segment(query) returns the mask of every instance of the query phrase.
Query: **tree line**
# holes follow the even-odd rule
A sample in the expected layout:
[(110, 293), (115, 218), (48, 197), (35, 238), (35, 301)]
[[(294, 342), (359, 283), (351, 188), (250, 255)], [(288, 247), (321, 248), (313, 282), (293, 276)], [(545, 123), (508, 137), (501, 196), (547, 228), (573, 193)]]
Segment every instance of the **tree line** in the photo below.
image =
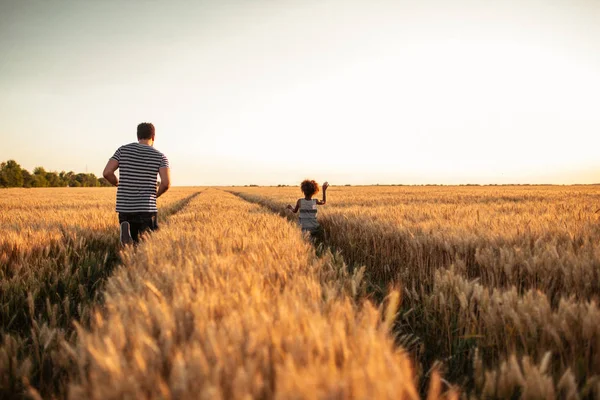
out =
[(0, 187), (22, 187), (26, 188), (37, 187), (92, 187), (111, 186), (109, 182), (103, 177), (98, 179), (93, 173), (76, 173), (72, 171), (67, 172), (63, 171), (59, 172), (47, 171), (42, 167), (36, 167), (32, 173), (23, 168), (14, 160), (10, 160), (0, 163)]

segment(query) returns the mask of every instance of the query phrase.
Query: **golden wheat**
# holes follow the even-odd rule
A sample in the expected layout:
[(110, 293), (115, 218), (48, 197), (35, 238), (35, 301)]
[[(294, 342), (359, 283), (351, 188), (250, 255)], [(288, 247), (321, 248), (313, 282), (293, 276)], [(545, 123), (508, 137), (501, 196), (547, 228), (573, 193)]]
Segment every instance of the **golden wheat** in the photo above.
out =
[(299, 230), (266, 210), (227, 194), (212, 189), (195, 198), (186, 209), (172, 218), (169, 225), (125, 258), (124, 265), (107, 281), (105, 309), (95, 314), (90, 333), (80, 329), (80, 345), (76, 348), (80, 382), (71, 388), (71, 397), (99, 399), (124, 398), (178, 398), (234, 399), (243, 398), (417, 398), (411, 365), (403, 351), (395, 347), (389, 333), (397, 303), (392, 300), (383, 314), (368, 303), (354, 303), (361, 273), (350, 275), (331, 257), (318, 258)]
[[(104, 281), (118, 260), (118, 223), (114, 209), (115, 189), (72, 189), (44, 189), (38, 190), (14, 189), (0, 190), (0, 397), (21, 392), (31, 383), (47, 397), (64, 393), (68, 372), (73, 366), (73, 360), (63, 351), (62, 343), (73, 343), (75, 339), (72, 320), (87, 323), (90, 308), (96, 302)], [(160, 205), (163, 217), (183, 206), (185, 199), (199, 189), (174, 189)]]
[[(511, 390), (531, 398), (552, 398), (559, 393), (580, 396), (600, 396), (599, 376), (600, 372), (600, 335), (595, 327), (600, 321), (597, 304), (600, 297), (600, 225), (594, 212), (600, 198), (600, 187), (404, 187), (330, 188), (329, 204), (321, 209), (320, 221), (325, 230), (326, 244), (339, 251), (349, 263), (366, 266), (366, 280), (383, 292), (391, 281), (404, 286), (404, 306), (398, 322), (405, 343), (426, 366), (439, 359), (448, 365), (448, 377), (465, 384), (465, 389), (477, 396), (502, 397)], [(298, 188), (235, 188), (243, 198), (260, 203), (283, 214), (283, 206), (301, 195)], [(530, 371), (529, 387), (515, 378), (516, 365)], [(469, 374), (469, 364), (476, 361), (482, 367)], [(535, 367), (532, 361), (545, 358), (543, 369)], [(532, 383), (533, 376), (539, 377), (537, 383)], [(537, 393), (534, 387), (545, 387)]]
[(165, 224), (138, 248), (118, 253), (114, 189), (7, 190), (0, 193), (0, 248), (2, 341), (0, 347), (0, 395), (29, 392), (31, 396), (110, 398), (416, 398), (418, 377), (430, 378), (429, 398), (436, 398), (447, 389), (440, 375), (463, 386), (463, 398), (576, 398), (600, 396), (600, 309), (600, 227), (594, 212), (600, 198), (599, 187), (331, 187), (328, 205), (321, 208), (319, 219), (325, 230), (324, 248), (314, 249), (293, 223), (279, 217), (295, 218), (282, 207), (300, 197), (299, 188), (234, 188), (241, 198), (267, 206), (261, 207), (212, 188), (193, 198), (199, 189), (178, 189), (165, 196), (169, 204), (161, 204)]

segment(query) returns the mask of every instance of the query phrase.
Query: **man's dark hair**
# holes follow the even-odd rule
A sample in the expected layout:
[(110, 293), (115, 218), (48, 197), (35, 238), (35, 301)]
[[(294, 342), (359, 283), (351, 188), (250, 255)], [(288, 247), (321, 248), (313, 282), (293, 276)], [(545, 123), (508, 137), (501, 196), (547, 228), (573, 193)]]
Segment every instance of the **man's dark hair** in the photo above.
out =
[(154, 139), (155, 133), (155, 128), (153, 124), (151, 123), (143, 122), (145, 123), (140, 123), (137, 127), (137, 136), (138, 140), (149, 139)]

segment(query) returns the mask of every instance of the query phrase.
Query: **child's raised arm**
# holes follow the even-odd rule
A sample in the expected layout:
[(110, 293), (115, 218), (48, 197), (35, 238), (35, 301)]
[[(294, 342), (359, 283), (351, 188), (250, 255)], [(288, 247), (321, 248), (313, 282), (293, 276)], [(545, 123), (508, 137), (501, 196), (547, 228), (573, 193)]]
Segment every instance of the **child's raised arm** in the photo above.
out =
[(300, 199), (298, 199), (296, 204), (295, 208), (291, 205), (288, 204), (286, 208), (290, 210), (294, 213), (297, 213), (300, 207)]
[(323, 195), (323, 199), (321, 201), (317, 200), (317, 204), (320, 205), (325, 205), (326, 203), (326, 191), (329, 185), (328, 182), (324, 182), (322, 186)]

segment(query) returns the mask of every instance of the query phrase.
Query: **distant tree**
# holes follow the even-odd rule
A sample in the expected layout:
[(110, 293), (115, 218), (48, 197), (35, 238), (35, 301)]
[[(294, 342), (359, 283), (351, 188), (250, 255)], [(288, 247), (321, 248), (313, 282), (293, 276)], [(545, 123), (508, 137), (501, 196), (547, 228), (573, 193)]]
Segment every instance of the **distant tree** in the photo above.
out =
[(98, 180), (94, 174), (90, 174), (80, 173), (75, 176), (76, 183), (77, 181), (81, 187), (99, 187), (100, 185), (99, 181)]
[(32, 187), (48, 187), (48, 182), (46, 178), (46, 172), (44, 168), (42, 167), (36, 167), (33, 171)]
[(23, 177), (23, 171), (20, 165), (16, 161), (12, 160), (8, 160), (7, 162), (2, 162), (0, 165), (0, 186), (7, 187), (22, 187), (24, 182)]
[(60, 184), (61, 187), (65, 187), (69, 185), (69, 180), (67, 176), (67, 172), (63, 171), (62, 171), (57, 175), (59, 176)]
[(57, 187), (62, 186), (61, 181), (59, 175), (55, 172), (47, 172), (45, 176), (48, 183), (48, 186), (53, 187)]
[(101, 187), (110, 187), (113, 185), (110, 182), (103, 177), (102, 177), (98, 179), (99, 182)]
[(33, 173), (35, 175), (41, 175), (45, 176), (46, 172), (46, 171), (43, 167), (39, 166), (34, 168)]
[(88, 182), (90, 183), (90, 187), (101, 187), (100, 182), (96, 176), (95, 174), (88, 174)]
[(23, 176), (23, 187), (26, 188), (31, 188), (32, 186), (33, 177), (29, 171), (25, 169), (24, 168), (22, 172)]
[(1, 164), (0, 162), (0, 187), (8, 187), (8, 182), (3, 172), (5, 170), (6, 166), (6, 162), (2, 162)]
[(90, 187), (99, 187), (101, 186), (99, 181), (97, 177), (93, 173), (89, 173), (88, 175), (87, 173), (88, 185)]
[(79, 186), (83, 187), (85, 186), (86, 178), (85, 174), (83, 173), (79, 173), (75, 175), (75, 181), (79, 183)]
[(98, 179), (93, 173), (80, 173), (76, 174), (72, 171), (67, 172), (63, 171), (59, 173), (52, 171), (48, 172), (41, 166), (37, 167), (30, 173), (13, 160), (0, 163), (0, 187), (63, 187), (67, 186), (74, 187), (89, 187), (112, 186), (105, 178)]
[(75, 178), (75, 173), (72, 171), (68, 171), (70, 172), (66, 172), (63, 176), (63, 178), (66, 182), (68, 187), (69, 186), (72, 187), (74, 186)]

